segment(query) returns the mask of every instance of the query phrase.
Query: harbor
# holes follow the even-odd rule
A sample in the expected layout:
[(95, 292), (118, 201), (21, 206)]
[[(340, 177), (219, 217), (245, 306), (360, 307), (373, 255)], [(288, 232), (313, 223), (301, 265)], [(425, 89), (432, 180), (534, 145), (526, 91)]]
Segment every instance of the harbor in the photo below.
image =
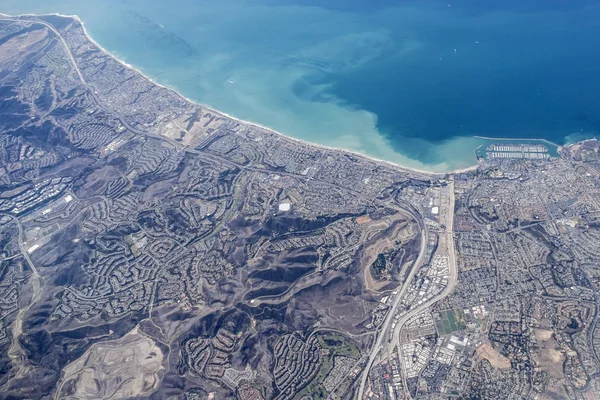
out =
[(475, 156), (479, 159), (521, 159), (540, 160), (549, 159), (554, 157), (558, 157), (558, 150), (559, 146), (553, 143), (543, 139), (502, 139), (478, 137), (483, 142), (474, 150)]

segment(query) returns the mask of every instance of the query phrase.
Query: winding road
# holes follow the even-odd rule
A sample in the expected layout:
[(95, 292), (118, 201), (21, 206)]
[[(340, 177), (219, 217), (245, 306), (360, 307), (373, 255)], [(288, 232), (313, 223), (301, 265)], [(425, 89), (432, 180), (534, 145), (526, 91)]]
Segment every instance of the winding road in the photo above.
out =
[[(454, 194), (454, 182), (452, 177), (447, 187), (448, 192), (448, 201), (446, 217), (447, 221), (445, 231), (439, 233), (446, 235), (447, 245), (447, 251), (449, 259), (449, 271), (448, 284), (442, 292), (436, 296), (416, 307), (401, 318), (396, 325), (391, 339), (386, 346), (389, 355), (399, 343), (399, 336), (401, 328), (410, 318), (449, 295), (453, 290), (457, 281), (457, 269), (454, 242), (454, 230), (453, 228), (455, 199)], [(363, 399), (366, 383), (368, 379), (369, 373), (378, 355), (384, 347), (383, 342), (385, 337), (388, 337), (388, 329), (396, 314), (399, 305), (409, 287), (412, 280), (419, 269), (426, 249), (428, 232), (424, 223), (420, 222), (422, 226), (422, 241), (419, 255), (401, 289), (397, 295), (390, 309), (382, 326), (376, 342), (372, 349), (368, 362), (361, 376), (361, 381), (358, 394), (357, 399)]]
[(40, 297), (41, 278), (38, 272), (24, 247), (24, 234), (22, 226), (17, 217), (5, 214), (1, 214), (7, 217), (11, 218), (18, 228), (18, 243), (20, 251), (32, 271), (30, 278), (32, 285), (32, 290), (31, 299), (28, 304), (19, 309), (12, 327), (12, 340), (8, 351), (8, 355), (13, 363), (13, 367), (17, 371), (15, 376), (20, 377), (27, 373), (24, 363), (27, 357), (19, 341), (22, 330), (23, 317), (30, 307), (38, 301)]
[(383, 324), (382, 325), (378, 336), (366, 366), (362, 373), (358, 399), (363, 399), (364, 389), (368, 376), (370, 370), (382, 346), (383, 339), (387, 336), (388, 329), (397, 311), (399, 305), (406, 291), (410, 287), (410, 283), (419, 269), (421, 263), (426, 252), (427, 242), (427, 237), (428, 233), (425, 224), (423, 224), (421, 216), (416, 215), (410, 211), (410, 215), (418, 221), (421, 228), (422, 235), (421, 240), (421, 247), (417, 259), (410, 270), (409, 274), (402, 287), (396, 296)]

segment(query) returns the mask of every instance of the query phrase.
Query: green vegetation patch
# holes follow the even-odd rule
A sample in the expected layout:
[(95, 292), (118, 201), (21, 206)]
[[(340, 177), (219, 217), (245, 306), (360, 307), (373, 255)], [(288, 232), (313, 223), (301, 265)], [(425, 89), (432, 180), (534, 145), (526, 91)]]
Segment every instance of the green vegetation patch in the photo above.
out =
[(466, 328), (464, 314), (462, 311), (457, 309), (458, 310), (446, 310), (439, 312), (440, 318), (439, 320), (435, 321), (436, 327), (440, 335), (446, 335)]
[(458, 328), (456, 322), (456, 318), (454, 313), (452, 310), (448, 310), (450, 311), (447, 311), (447, 318), (450, 328), (452, 331), (453, 332), (458, 330)]
[(456, 317), (456, 323), (458, 330), (461, 330), (466, 329), (466, 324), (469, 320), (467, 314), (466, 316), (462, 309), (456, 309), (455, 308), (454, 313)]
[(319, 342), (322, 348), (331, 350), (332, 354), (330, 356), (332, 357), (336, 355), (342, 356), (346, 356), (358, 359), (360, 356), (360, 352), (354, 343), (350, 342), (346, 338), (339, 334), (333, 333), (327, 333), (319, 336)]
[(385, 273), (386, 273), (387, 262), (386, 257), (384, 254), (379, 254), (376, 259), (371, 265), (371, 270), (372, 276), (376, 279), (381, 279), (383, 278)]
[(443, 320), (442, 322), (444, 329), (445, 333), (448, 334), (452, 332), (449, 321), (446, 319), (447, 320)]
[(435, 322), (437, 330), (440, 335), (445, 335), (449, 332), (447, 332), (445, 327), (444, 326), (443, 321), (440, 320)]

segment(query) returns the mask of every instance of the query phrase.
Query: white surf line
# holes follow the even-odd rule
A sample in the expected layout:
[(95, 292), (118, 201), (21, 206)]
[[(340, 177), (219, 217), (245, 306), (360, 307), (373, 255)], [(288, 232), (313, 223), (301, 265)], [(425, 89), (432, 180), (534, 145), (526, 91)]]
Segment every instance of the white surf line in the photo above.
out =
[(407, 166), (394, 162), (377, 158), (354, 150), (324, 145), (296, 138), (280, 132), (267, 126), (254, 122), (241, 119), (227, 113), (202, 104), (187, 97), (180, 93), (177, 89), (158, 83), (135, 67), (118, 58), (95, 41), (87, 31), (84, 23), (78, 15), (68, 15), (57, 13), (51, 13), (47, 14), (22, 14), (14, 16), (4, 14), (0, 14), (10, 18), (18, 18), (23, 16), (32, 17), (37, 17), (49, 15), (70, 18), (74, 19), (81, 24), (84, 34), (89, 41), (96, 46), (114, 60), (129, 69), (139, 74), (147, 80), (155, 85), (171, 91), (188, 102), (200, 106), (213, 113), (221, 115), (241, 123), (258, 127), (267, 131), (272, 134), (280, 136), (292, 141), (317, 148), (330, 151), (353, 155), (379, 163), (393, 168), (431, 176), (443, 176), (451, 174), (463, 173), (475, 170), (480, 167), (478, 163), (468, 167), (441, 172), (430, 171)]

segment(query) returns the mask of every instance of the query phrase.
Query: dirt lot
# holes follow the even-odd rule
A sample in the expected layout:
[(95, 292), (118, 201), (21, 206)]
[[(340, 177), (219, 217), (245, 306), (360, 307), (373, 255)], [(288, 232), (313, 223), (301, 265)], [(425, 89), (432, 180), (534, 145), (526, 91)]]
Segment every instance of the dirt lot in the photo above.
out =
[(492, 366), (499, 369), (506, 369), (510, 368), (510, 361), (491, 346), (488, 344), (482, 344), (477, 350), (479, 357), (483, 358), (489, 361)]
[(58, 398), (85, 399), (118, 398), (126, 398), (148, 394), (157, 388), (161, 379), (160, 371), (164, 369), (163, 364), (163, 353), (153, 340), (142, 334), (136, 328), (120, 339), (94, 344), (84, 355), (64, 368), (58, 392)]

